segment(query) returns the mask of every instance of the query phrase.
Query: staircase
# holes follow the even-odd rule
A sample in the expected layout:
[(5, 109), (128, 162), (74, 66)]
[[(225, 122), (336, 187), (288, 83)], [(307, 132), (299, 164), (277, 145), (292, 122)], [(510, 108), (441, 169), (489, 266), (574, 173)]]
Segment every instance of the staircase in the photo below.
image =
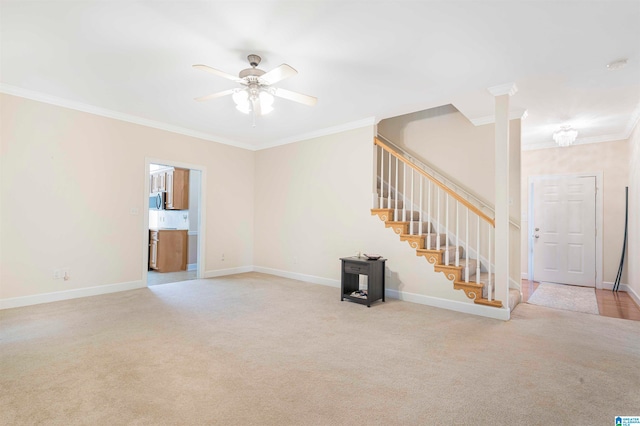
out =
[(417, 164), (389, 142), (376, 137), (378, 171), (377, 176), (377, 196), (370, 214), (376, 216), (398, 235), (400, 240), (408, 243), (417, 256), (423, 257), (434, 266), (435, 272), (442, 272), (453, 284), (454, 289), (461, 290), (476, 304), (497, 308), (507, 307), (511, 310), (521, 301), (519, 288), (498, 288), (502, 300), (496, 299), (496, 286), (492, 261), (494, 255), (493, 236), (495, 221), (466, 194), (460, 194), (426, 171), (423, 164)]

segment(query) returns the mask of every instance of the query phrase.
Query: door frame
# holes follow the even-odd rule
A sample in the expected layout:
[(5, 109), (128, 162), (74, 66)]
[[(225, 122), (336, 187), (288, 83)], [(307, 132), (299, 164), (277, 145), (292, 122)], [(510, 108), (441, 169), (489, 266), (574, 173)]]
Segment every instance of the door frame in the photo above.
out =
[(151, 164), (157, 164), (200, 171), (200, 176), (199, 200), (198, 207), (199, 211), (198, 232), (198, 243), (197, 263), (196, 278), (203, 278), (205, 275), (205, 267), (204, 263), (205, 255), (205, 251), (206, 209), (206, 166), (188, 163), (151, 157), (145, 157), (144, 193), (144, 204), (143, 225), (142, 242), (143, 240), (142, 255), (142, 283), (147, 288), (148, 268), (149, 234), (149, 217), (148, 210), (149, 196), (150, 174), (149, 170)]
[(596, 272), (595, 289), (603, 289), (603, 242), (602, 238), (603, 234), (603, 172), (592, 172), (590, 173), (574, 173), (547, 175), (541, 175), (529, 176), (528, 183), (528, 234), (527, 238), (528, 244), (528, 279), (533, 281), (534, 277), (533, 265), (534, 259), (533, 243), (534, 227), (534, 196), (533, 189), (534, 183), (544, 180), (552, 179), (567, 178), (594, 177), (596, 186), (595, 209), (595, 231), (596, 235), (595, 242), (595, 268)]

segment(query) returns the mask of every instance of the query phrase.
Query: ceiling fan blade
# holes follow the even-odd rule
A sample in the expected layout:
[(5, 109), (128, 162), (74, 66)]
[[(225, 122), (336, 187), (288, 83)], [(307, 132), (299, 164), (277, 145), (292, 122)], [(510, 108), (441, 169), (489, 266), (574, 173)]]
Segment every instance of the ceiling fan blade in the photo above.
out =
[(197, 65), (193, 65), (193, 68), (201, 70), (236, 82), (243, 82), (244, 80), (238, 77), (219, 70), (210, 67), (205, 65), (199, 64), (195, 64)]
[(274, 92), (275, 96), (297, 102), (310, 106), (314, 106), (317, 102), (317, 98), (310, 96), (291, 91), (285, 89), (277, 88)]
[(260, 76), (260, 80), (266, 84), (271, 85), (276, 83), (282, 80), (295, 75), (298, 73), (295, 69), (290, 66), (286, 64), (283, 64), (278, 67)]
[(200, 102), (221, 97), (232, 94), (234, 91), (234, 89), (230, 89), (220, 92), (219, 92), (204, 96), (193, 99)]

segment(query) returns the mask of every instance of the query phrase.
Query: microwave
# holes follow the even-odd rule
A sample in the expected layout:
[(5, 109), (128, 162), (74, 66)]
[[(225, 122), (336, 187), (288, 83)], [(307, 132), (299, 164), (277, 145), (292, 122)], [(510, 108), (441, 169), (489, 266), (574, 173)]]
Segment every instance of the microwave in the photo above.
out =
[(150, 194), (149, 199), (149, 210), (165, 210), (166, 202), (166, 192), (156, 192)]

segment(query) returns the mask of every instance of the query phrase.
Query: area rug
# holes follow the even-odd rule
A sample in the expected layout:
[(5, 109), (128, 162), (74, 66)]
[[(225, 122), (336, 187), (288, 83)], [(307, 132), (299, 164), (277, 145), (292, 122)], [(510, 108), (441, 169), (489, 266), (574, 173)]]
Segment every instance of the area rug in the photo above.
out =
[(538, 287), (532, 294), (527, 303), (558, 309), (587, 313), (598, 315), (599, 313), (595, 292), (593, 288), (582, 287), (569, 285), (546, 283), (541, 283)]

